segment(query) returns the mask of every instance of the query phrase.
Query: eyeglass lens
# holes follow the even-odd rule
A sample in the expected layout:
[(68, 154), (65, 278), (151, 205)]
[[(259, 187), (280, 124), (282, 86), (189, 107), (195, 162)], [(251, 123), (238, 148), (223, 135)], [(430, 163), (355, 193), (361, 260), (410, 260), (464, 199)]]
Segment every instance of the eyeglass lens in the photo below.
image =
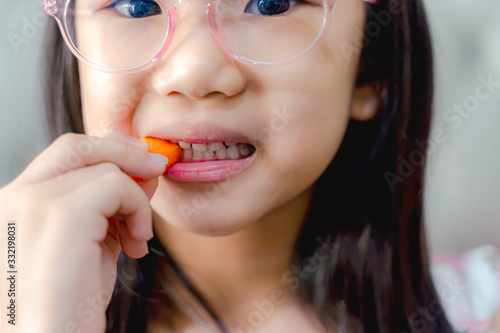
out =
[[(89, 61), (99, 66), (115, 69), (133, 68), (148, 62), (161, 50), (166, 40), (170, 24), (170, 17), (163, 1), (155, 0), (69, 0), (65, 14), (65, 24), (69, 38), (81, 55)], [(220, 36), (219, 40), (240, 57), (256, 62), (272, 63), (285, 61), (303, 53), (315, 42), (323, 28), (327, 11), (326, 0), (221, 0), (216, 3), (215, 18), (217, 29)], [(182, 16), (177, 24), (182, 25)]]

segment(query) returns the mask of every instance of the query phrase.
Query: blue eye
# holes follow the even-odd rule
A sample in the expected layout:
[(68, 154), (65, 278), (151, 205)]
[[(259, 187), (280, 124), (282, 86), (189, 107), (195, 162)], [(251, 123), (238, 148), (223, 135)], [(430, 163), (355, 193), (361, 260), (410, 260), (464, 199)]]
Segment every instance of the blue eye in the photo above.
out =
[(298, 0), (251, 0), (245, 9), (245, 13), (251, 13), (261, 15), (272, 16), (281, 14), (287, 11), (292, 8), (297, 4)]
[(117, 11), (126, 16), (133, 18), (142, 18), (162, 14), (162, 11), (159, 5), (153, 0), (118, 0), (112, 5)]

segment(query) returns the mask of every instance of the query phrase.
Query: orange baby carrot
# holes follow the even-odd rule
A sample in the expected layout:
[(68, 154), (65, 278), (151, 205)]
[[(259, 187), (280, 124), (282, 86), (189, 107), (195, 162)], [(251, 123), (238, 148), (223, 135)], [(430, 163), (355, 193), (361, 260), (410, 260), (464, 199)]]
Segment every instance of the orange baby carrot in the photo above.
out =
[[(141, 139), (149, 144), (149, 152), (163, 155), (168, 158), (168, 163), (166, 167), (165, 172), (167, 172), (170, 167), (174, 164), (181, 160), (182, 154), (182, 149), (176, 144), (163, 140), (156, 138), (150, 137), (146, 137)], [(137, 182), (146, 182), (150, 180), (148, 180), (138, 177), (130, 177)]]
[(181, 160), (182, 154), (182, 149), (176, 144), (163, 140), (151, 137), (146, 137), (141, 139), (149, 144), (149, 152), (163, 155), (168, 158), (168, 163), (166, 167), (166, 171), (174, 164)]

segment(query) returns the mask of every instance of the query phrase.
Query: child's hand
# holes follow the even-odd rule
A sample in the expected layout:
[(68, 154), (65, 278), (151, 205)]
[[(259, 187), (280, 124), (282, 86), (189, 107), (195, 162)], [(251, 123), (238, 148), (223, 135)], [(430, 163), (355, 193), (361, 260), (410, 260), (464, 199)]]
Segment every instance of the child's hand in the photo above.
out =
[[(2, 277), (0, 281), (2, 324), (2, 332), (34, 332), (41, 333), (86, 332), (99, 333), (105, 330), (105, 310), (109, 302), (116, 279), (116, 261), (121, 249), (131, 257), (143, 257), (147, 252), (147, 241), (153, 236), (152, 223), (152, 214), (149, 201), (157, 186), (159, 176), (165, 171), (165, 164), (161, 163), (160, 156), (148, 154), (146, 143), (128, 136), (116, 130), (109, 130), (98, 136), (67, 134), (57, 139), (28, 166), (24, 172), (11, 183), (0, 190), (0, 232), (3, 236), (1, 247)], [(7, 257), (8, 239), (15, 245), (15, 256)], [(139, 184), (132, 180), (131, 176), (152, 180)], [(14, 237), (7, 238), (9, 222), (16, 227), (8, 234)], [(7, 310), (14, 299), (15, 311)], [(9, 289), (14, 292), (16, 296), (9, 296)], [(16, 326), (7, 323), (13, 318)], [(5, 275), (15, 277), (7, 281)]]

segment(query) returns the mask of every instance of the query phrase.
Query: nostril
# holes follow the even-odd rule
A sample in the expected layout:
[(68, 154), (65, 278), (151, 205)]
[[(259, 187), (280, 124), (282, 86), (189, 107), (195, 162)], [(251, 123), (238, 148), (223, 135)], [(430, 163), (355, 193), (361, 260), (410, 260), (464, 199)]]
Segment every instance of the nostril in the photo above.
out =
[(235, 96), (245, 90), (246, 84), (246, 77), (235, 63), (233, 58), (224, 51), (215, 39), (209, 26), (205, 23), (186, 17), (186, 20), (179, 20), (168, 49), (155, 65), (155, 69), (150, 80), (152, 84), (151, 87), (158, 95), (176, 97), (182, 95), (194, 100), (199, 100), (217, 93), (230, 97)]
[(182, 94), (180, 92), (176, 91), (171, 91), (173, 92), (169, 92), (166, 96), (173, 97), (180, 97)]

